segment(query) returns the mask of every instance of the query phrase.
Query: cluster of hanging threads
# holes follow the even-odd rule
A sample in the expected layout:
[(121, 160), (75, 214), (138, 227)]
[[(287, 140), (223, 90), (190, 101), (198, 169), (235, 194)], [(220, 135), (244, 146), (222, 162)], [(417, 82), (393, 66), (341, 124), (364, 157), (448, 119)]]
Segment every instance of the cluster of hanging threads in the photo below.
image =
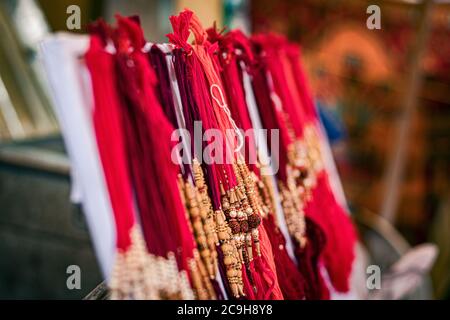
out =
[[(103, 45), (112, 41), (98, 41), (97, 37), (93, 35), (91, 46), (85, 57), (91, 76), (95, 99), (94, 120), (100, 153), (113, 206), (118, 234), (118, 252), (110, 284), (113, 298), (128, 299), (152, 298), (168, 299), (193, 298), (188, 272), (190, 263), (193, 259), (193, 238), (187, 227), (187, 222), (183, 213), (181, 199), (177, 193), (169, 193), (176, 185), (176, 174), (170, 161), (170, 145), (158, 145), (156, 130), (162, 138), (167, 140), (173, 130), (162, 113), (153, 91), (155, 78), (144, 54), (139, 50), (128, 50), (140, 48), (145, 42), (142, 37), (141, 29), (133, 19), (118, 17), (119, 27), (115, 32), (105, 32), (104, 35), (114, 35), (113, 42), (117, 49), (114, 53), (106, 52)], [(146, 195), (147, 201), (137, 201), (139, 212), (142, 216), (144, 239), (140, 228), (136, 225), (132, 193), (134, 191), (140, 200)], [(139, 151), (144, 142), (148, 149), (157, 149), (161, 152), (152, 159)], [(163, 242), (157, 240), (163, 238), (166, 233), (176, 235)], [(146, 111), (153, 109), (152, 118)], [(146, 174), (136, 175), (136, 170)], [(105, 78), (104, 73), (112, 76)], [(129, 124), (136, 119), (134, 125)], [(121, 82), (124, 78), (128, 82)], [(139, 183), (146, 179), (146, 183)]]
[[(92, 75), (95, 98), (94, 120), (100, 153), (113, 206), (118, 236), (118, 254), (110, 285), (113, 299), (172, 299), (182, 298), (215, 299), (222, 295), (215, 282), (219, 272), (230, 298), (277, 299), (327, 298), (328, 291), (320, 274), (319, 264), (324, 261), (334, 287), (342, 291), (347, 290), (354, 238), (352, 226), (343, 216), (331, 191), (320, 149), (322, 141), (316, 125), (317, 115), (304, 86), (303, 74), (295, 57), (297, 52), (277, 36), (258, 36), (249, 40), (241, 33), (233, 31), (224, 36), (214, 30), (205, 31), (194, 14), (187, 9), (178, 16), (170, 18), (174, 31), (170, 36), (170, 59), (157, 46), (146, 43), (137, 18), (118, 18), (119, 26), (116, 31), (104, 28), (102, 41), (93, 44), (87, 60)], [(247, 94), (254, 95), (264, 128), (280, 130), (280, 170), (274, 179), (261, 175), (263, 168), (257, 163), (249, 163), (244, 145), (246, 141), (239, 128), (252, 129)], [(209, 129), (218, 129), (227, 138), (222, 151), (226, 159), (224, 163), (199, 163), (196, 148), (188, 148), (190, 163), (177, 166), (170, 163), (170, 135), (174, 128), (182, 128), (193, 134), (195, 121), (202, 121), (204, 134)], [(294, 244), (298, 266), (286, 251), (286, 240), (278, 227), (285, 222)], [(242, 77), (247, 71), (251, 78), (250, 93), (243, 89)], [(259, 153), (256, 143), (249, 143), (249, 155)], [(133, 219), (136, 212), (141, 216), (142, 231)], [(187, 42), (191, 30), (195, 39), (192, 45)], [(114, 75), (111, 79), (102, 79), (103, 74)], [(97, 58), (104, 59), (108, 64), (98, 63)], [(340, 232), (349, 239), (340, 240)], [(152, 154), (147, 150), (159, 150)]]

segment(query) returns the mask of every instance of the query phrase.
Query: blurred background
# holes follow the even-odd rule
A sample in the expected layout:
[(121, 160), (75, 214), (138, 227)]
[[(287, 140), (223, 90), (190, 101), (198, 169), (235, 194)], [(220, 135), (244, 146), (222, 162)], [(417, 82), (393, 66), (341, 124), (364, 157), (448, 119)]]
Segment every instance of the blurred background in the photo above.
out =
[[(329, 138), (347, 199), (369, 261), (387, 270), (413, 246), (427, 242), (435, 243), (440, 252), (430, 273), (421, 276), (421, 284), (402, 298), (449, 299), (450, 289), (450, 1), (390, 0), (379, 1), (347, 0), (326, 1), (322, 0), (131, 0), (0, 0), (0, 298), (83, 298), (102, 281), (81, 209), (70, 201), (70, 166), (52, 107), (49, 92), (38, 54), (39, 42), (52, 32), (67, 31), (67, 7), (75, 4), (81, 8), (81, 29), (74, 32), (85, 33), (87, 24), (101, 16), (111, 23), (116, 12), (124, 15), (139, 14), (147, 39), (154, 42), (164, 42), (171, 29), (168, 17), (187, 7), (195, 11), (205, 26), (210, 26), (215, 20), (220, 27), (239, 28), (248, 33), (272, 31), (279, 32), (301, 45), (305, 65), (318, 109)], [(68, 290), (66, 286), (66, 267), (72, 264), (80, 265), (82, 272), (82, 290)], [(381, 8), (381, 30), (369, 30), (366, 25), (368, 6), (374, 4)]]

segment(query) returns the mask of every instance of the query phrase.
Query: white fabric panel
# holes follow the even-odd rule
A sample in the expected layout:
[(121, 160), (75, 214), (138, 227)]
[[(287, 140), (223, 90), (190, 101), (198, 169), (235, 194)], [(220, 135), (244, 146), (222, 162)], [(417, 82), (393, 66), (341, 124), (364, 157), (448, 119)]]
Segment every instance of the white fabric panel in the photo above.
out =
[(82, 204), (96, 253), (99, 260), (101, 269), (105, 278), (109, 279), (115, 257), (116, 237), (113, 213), (99, 156), (91, 115), (93, 105), (90, 78), (88, 71), (83, 62), (82, 57), (89, 47), (89, 37), (64, 33), (60, 33), (47, 38), (41, 43), (40, 52), (51, 88), (54, 109), (59, 121), (72, 168), (71, 172), (75, 183), (72, 194), (81, 199)]

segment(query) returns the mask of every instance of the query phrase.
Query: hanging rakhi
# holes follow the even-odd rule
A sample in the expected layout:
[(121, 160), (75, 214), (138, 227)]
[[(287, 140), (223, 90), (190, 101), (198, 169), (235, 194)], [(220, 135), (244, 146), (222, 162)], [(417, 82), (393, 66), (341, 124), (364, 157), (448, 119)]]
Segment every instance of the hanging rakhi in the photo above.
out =
[(329, 176), (322, 152), (321, 144), (326, 143), (321, 137), (321, 131), (318, 118), (306, 80), (303, 69), (300, 64), (300, 56), (299, 49), (296, 45), (288, 44), (282, 47), (283, 52), (279, 56), (282, 62), (283, 68), (288, 76), (288, 83), (298, 104), (302, 105), (306, 119), (303, 131), (305, 144), (308, 151), (309, 166), (312, 172), (313, 197), (320, 198), (317, 210), (307, 210), (307, 213), (325, 229), (328, 241), (324, 253), (324, 259), (333, 287), (340, 292), (347, 292), (349, 288), (349, 282), (354, 256), (356, 233), (347, 213), (337, 201), (329, 182)]
[[(218, 41), (220, 48), (220, 52), (218, 56), (221, 69), (222, 76), (230, 103), (230, 108), (234, 119), (246, 130), (253, 129), (252, 121), (260, 123), (258, 111), (253, 98), (253, 106), (247, 105), (246, 96), (253, 95), (253, 92), (244, 93), (243, 82), (242, 78), (249, 75), (244, 73), (253, 62), (253, 56), (248, 39), (239, 30), (233, 30), (224, 35), (218, 33), (214, 27), (207, 31), (211, 41)], [(275, 222), (274, 211), (276, 204), (274, 204), (274, 193), (271, 176), (260, 174), (259, 165), (252, 167), (252, 175), (257, 183), (257, 188), (250, 192), (256, 194), (261, 210), (265, 228), (271, 242), (278, 279), (284, 298), (289, 299), (304, 299), (304, 280), (286, 251), (286, 242), (283, 235)], [(246, 159), (256, 161), (256, 141), (258, 137), (254, 136), (248, 139), (248, 150)], [(259, 152), (268, 155), (266, 141), (259, 141)], [(263, 172), (269, 169), (263, 168)], [(251, 117), (249, 110), (253, 113)], [(247, 86), (247, 90), (252, 89)], [(256, 110), (251, 110), (252, 106)], [(257, 131), (252, 131), (257, 135)]]
[[(214, 110), (220, 129), (224, 132), (236, 132), (237, 139), (236, 144), (231, 137), (226, 143), (233, 147), (234, 157), (233, 171), (226, 173), (226, 178), (234, 174), (237, 183), (233, 186), (229, 184), (229, 188), (222, 197), (222, 205), (230, 208), (226, 212), (244, 263), (245, 269), (243, 276), (247, 276), (256, 298), (262, 298), (281, 299), (282, 295), (276, 275), (275, 266), (271, 246), (264, 227), (260, 224), (262, 211), (257, 195), (255, 182), (247, 167), (246, 163), (240, 155), (244, 141), (241, 133), (232, 117), (228, 106), (224, 88), (220, 76), (216, 52), (219, 45), (209, 43), (206, 32), (202, 27), (197, 17), (193, 15), (190, 24), (195, 39), (193, 49), (203, 67), (210, 89)], [(250, 120), (246, 124), (250, 129)], [(254, 247), (256, 255), (252, 254)], [(254, 148), (249, 150), (255, 152)]]
[(320, 229), (314, 222), (304, 216), (304, 206), (309, 194), (304, 182), (308, 174), (306, 166), (306, 160), (305, 148), (299, 148), (297, 136), (301, 134), (302, 123), (301, 110), (297, 110), (290, 95), (283, 71), (278, 60), (276, 48), (279, 44), (279, 37), (264, 35), (259, 35), (252, 38), (255, 57), (257, 63), (253, 66), (252, 79), (256, 99), (260, 108), (262, 121), (266, 129), (280, 129), (280, 153), (278, 167), (278, 180), (284, 214), (289, 231), (295, 243), (295, 250), (298, 262), (298, 267), (305, 279), (307, 284), (305, 292), (307, 299), (325, 299), (329, 297), (329, 293), (320, 274), (319, 265), (319, 258), (323, 245), (324, 238)]
[[(233, 166), (229, 164), (235, 161), (234, 151), (237, 145), (234, 140), (234, 136), (230, 137), (227, 130), (234, 130), (237, 137), (241, 137), (234, 122), (229, 116), (229, 111), (224, 100), (223, 91), (217, 75), (214, 72), (214, 66), (209, 54), (215, 48), (205, 46), (206, 35), (203, 29), (196, 19), (192, 12), (186, 11), (181, 14), (191, 15), (189, 21), (189, 25), (194, 34), (195, 40), (193, 47), (193, 51), (201, 65), (209, 88), (209, 95), (207, 91), (198, 92), (203, 95), (203, 100), (210, 100), (212, 97), (212, 108), (216, 122), (215, 128), (220, 130), (225, 138), (224, 145), (225, 160), (222, 164), (218, 163), (213, 165), (218, 167), (222, 174), (222, 180), (219, 182), (221, 190), (221, 204), (228, 221), (233, 237), (234, 242), (238, 253), (238, 263), (246, 267), (242, 269), (241, 277), (243, 282), (238, 285), (242, 288), (245, 287), (248, 298), (253, 299), (253, 294), (254, 280), (249, 267), (249, 261), (250, 257), (246, 245), (246, 238), (248, 231), (248, 227), (247, 214), (240, 208), (240, 201), (243, 199), (244, 195), (238, 187), (238, 181)], [(239, 145), (243, 141), (238, 141)], [(231, 159), (227, 158), (231, 155)]]
[(91, 38), (91, 47), (84, 57), (90, 73), (94, 97), (93, 121), (96, 133), (97, 141), (116, 222), (118, 251), (115, 265), (110, 283), (111, 295), (112, 299), (151, 299), (193, 297), (186, 275), (179, 274), (175, 259), (158, 257), (148, 253), (139, 227), (136, 223), (132, 195), (132, 184), (128, 169), (126, 153), (126, 144), (123, 124), (121, 120), (120, 99), (117, 93), (115, 82), (116, 78), (113, 55), (105, 51), (104, 45), (107, 39), (102, 40), (94, 34)]
[[(191, 231), (194, 235), (197, 246), (194, 255), (200, 263), (198, 263), (199, 274), (192, 279), (197, 289), (196, 292), (200, 300), (222, 298), (221, 290), (216, 281), (217, 257), (216, 244), (218, 240), (212, 213), (202, 199), (202, 195), (199, 190), (194, 184), (194, 176), (192, 162), (189, 154), (183, 154), (184, 159), (179, 158), (179, 162), (183, 175), (184, 179), (180, 177), (178, 181), (179, 187), (188, 216)], [(173, 77), (168, 73), (174, 71), (170, 58), (172, 54), (170, 46), (154, 44), (150, 46), (149, 55), (151, 63), (154, 67), (159, 76), (158, 92), (166, 116), (171, 122), (174, 128), (185, 128), (185, 122), (182, 110), (178, 107), (182, 103), (178, 101), (179, 93), (179, 89), (176, 83), (170, 83), (174, 80), (170, 78)], [(183, 146), (187, 139), (184, 131), (179, 131)], [(203, 286), (203, 290), (198, 287), (201, 282)], [(185, 151), (190, 152), (188, 148), (185, 147)]]
[(305, 210), (306, 214), (324, 230), (327, 240), (324, 252), (324, 260), (329, 274), (335, 288), (340, 291), (348, 290), (348, 278), (351, 268), (353, 253), (354, 234), (351, 226), (341, 207), (337, 203), (328, 185), (324, 168), (317, 132), (310, 124), (317, 125), (317, 117), (313, 123), (310, 119), (315, 116), (312, 101), (308, 101), (305, 94), (299, 94), (298, 86), (305, 86), (299, 76), (299, 69), (294, 70), (291, 66), (293, 59), (288, 59), (287, 48), (291, 47), (282, 37), (267, 35), (261, 37), (269, 56), (268, 60), (272, 62), (271, 74), (275, 77), (276, 89), (280, 96), (284, 107), (291, 120), (296, 137), (294, 151), (299, 157), (293, 160), (298, 172), (295, 176), (297, 180), (303, 187)]
[[(132, 20), (119, 18), (119, 27), (116, 38), (116, 45), (118, 52), (116, 59), (117, 68), (121, 76), (118, 80), (120, 90), (122, 94), (123, 117), (128, 137), (127, 146), (138, 205), (147, 245), (149, 251), (163, 257), (168, 256), (175, 256), (181, 273), (186, 278), (186, 271), (190, 271), (191, 279), (194, 285), (195, 276), (198, 272), (196, 262), (193, 258), (193, 239), (186, 222), (183, 207), (178, 193), (171, 192), (176, 188), (176, 168), (170, 158), (170, 135), (172, 130), (162, 113), (153, 92), (154, 77), (145, 57), (140, 51), (135, 49), (142, 47), (138, 42), (140, 28)], [(184, 287), (189, 286), (185, 280), (185, 284), (172, 281), (172, 288), (177, 291)], [(147, 150), (160, 150), (157, 154), (148, 159), (149, 154), (142, 153), (144, 145)], [(160, 269), (161, 281), (165, 281), (164, 269)], [(162, 241), (169, 233), (173, 239)], [(176, 267), (167, 269), (178, 271)], [(163, 145), (158, 141), (167, 142)], [(172, 279), (178, 279), (172, 275)]]
[[(191, 152), (190, 157), (194, 176), (195, 188), (201, 196), (204, 208), (207, 212), (207, 218), (204, 222), (204, 228), (211, 255), (212, 261), (206, 262), (208, 269), (213, 271), (210, 276), (215, 284), (215, 281), (218, 262), (218, 254), (233, 254), (225, 244), (228, 240), (228, 226), (224, 224), (223, 213), (218, 205), (220, 201), (218, 186), (213, 183), (216, 181), (217, 174), (213, 166), (204, 164), (204, 168), (206, 173), (207, 183), (199, 162), (195, 157), (194, 145), (192, 149), (185, 148), (185, 152)], [(199, 121), (200, 119), (198, 108), (192, 93), (191, 81), (188, 79), (192, 75), (191, 66), (185, 63), (185, 54), (183, 50), (177, 48), (172, 51), (173, 57), (173, 65), (177, 80), (177, 86), (179, 90), (179, 109), (184, 121), (183, 127), (190, 133), (190, 137), (194, 137), (194, 121)], [(222, 278), (226, 278), (225, 273), (225, 269), (221, 267), (219, 271), (223, 271)], [(199, 250), (206, 251), (205, 247), (201, 245), (199, 240)], [(219, 244), (219, 239), (223, 252), (216, 248)], [(232, 268), (231, 264), (227, 264), (227, 268)], [(219, 291), (218, 286), (216, 286), (216, 291)], [(223, 283), (228, 285), (228, 282)], [(210, 187), (208, 191), (208, 184)]]
[[(174, 32), (168, 35), (169, 40), (177, 47), (172, 51), (175, 71), (179, 88), (186, 128), (193, 139), (194, 136), (194, 121), (201, 121), (202, 128), (206, 130), (218, 127), (211, 103), (202, 68), (192, 48), (187, 42), (189, 34), (189, 21), (191, 14), (182, 14), (170, 17)], [(224, 172), (220, 165), (202, 163), (207, 184), (203, 184), (203, 175), (198, 164), (202, 157), (202, 153), (195, 149), (195, 140), (191, 150), (196, 179), (195, 180), (196, 186), (202, 195), (203, 203), (208, 206), (207, 191), (209, 191), (211, 198), (211, 207), (207, 208), (216, 225), (217, 235), (220, 245), (218, 251), (220, 258), (220, 271), (227, 280), (226, 284), (230, 295), (237, 299), (244, 296), (242, 273), (242, 268), (239, 254), (221, 206), (220, 191), (220, 181), (225, 181)], [(202, 148), (207, 145), (203, 144)]]
[[(179, 164), (183, 170), (183, 175), (184, 179), (179, 179), (179, 188), (182, 194), (185, 206), (189, 216), (191, 230), (194, 234), (198, 250), (194, 251), (201, 259), (199, 266), (200, 275), (206, 289), (198, 291), (199, 299), (214, 299), (217, 297), (216, 290), (220, 295), (220, 289), (214, 288), (217, 266), (217, 254), (215, 246), (218, 241), (215, 229), (215, 223), (209, 208), (203, 202), (202, 196), (199, 190), (193, 183), (193, 169), (190, 163), (190, 155), (183, 155), (183, 157), (188, 156), (187, 161), (183, 161)], [(154, 67), (159, 76), (159, 83), (158, 85), (159, 97), (164, 109), (166, 116), (171, 122), (174, 128), (178, 128), (185, 129), (185, 121), (181, 110), (178, 105), (182, 103), (177, 100), (177, 95), (173, 93), (179, 90), (178, 86), (171, 85), (169, 70), (174, 71), (168, 65), (167, 54), (171, 55), (172, 53), (167, 45), (161, 45), (161, 49), (158, 45), (153, 44), (149, 51), (150, 62)], [(181, 140), (186, 139), (181, 131)], [(186, 147), (185, 152), (191, 152)]]
[(263, 124), (267, 130), (279, 130), (280, 136), (280, 145), (279, 154), (278, 173), (280, 188), (283, 200), (283, 207), (289, 231), (299, 245), (304, 247), (305, 243), (305, 230), (301, 206), (297, 200), (298, 189), (293, 180), (293, 162), (296, 156), (294, 152), (295, 135), (292, 124), (285, 111), (281, 100), (274, 87), (274, 82), (277, 84), (279, 79), (273, 79), (273, 68), (277, 73), (276, 67), (271, 68), (272, 64), (271, 57), (264, 46), (264, 42), (260, 38), (254, 39), (256, 51), (257, 61), (252, 70), (254, 90), (259, 107)]

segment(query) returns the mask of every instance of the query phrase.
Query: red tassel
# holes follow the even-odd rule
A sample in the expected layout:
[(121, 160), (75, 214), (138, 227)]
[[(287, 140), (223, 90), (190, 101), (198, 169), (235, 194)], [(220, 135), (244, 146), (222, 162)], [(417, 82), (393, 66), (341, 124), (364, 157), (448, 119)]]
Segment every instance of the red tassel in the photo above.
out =
[[(156, 76), (149, 63), (146, 55), (141, 51), (142, 47), (131, 47), (133, 45), (140, 46), (145, 42), (142, 38), (142, 31), (134, 20), (118, 17), (119, 26), (115, 42), (121, 46), (116, 58), (116, 65), (119, 73), (118, 86), (122, 96), (122, 108), (123, 120), (127, 129), (128, 138), (127, 143), (130, 168), (133, 178), (137, 203), (139, 208), (144, 234), (149, 251), (165, 257), (169, 251), (175, 254), (180, 269), (188, 270), (188, 259), (192, 258), (195, 245), (193, 236), (189, 229), (179, 192), (174, 192), (177, 188), (177, 174), (179, 169), (171, 160), (170, 156), (172, 145), (170, 138), (173, 128), (165, 116), (155, 94)], [(149, 150), (158, 150), (150, 154)]]
[[(122, 250), (126, 250), (131, 243), (130, 231), (135, 222), (132, 198), (132, 188), (128, 171), (128, 167), (126, 155), (125, 142), (123, 137), (124, 131), (121, 120), (121, 112), (115, 84), (116, 76), (114, 68), (113, 57), (103, 50), (102, 41), (96, 36), (92, 36), (89, 49), (85, 56), (85, 61), (90, 72), (94, 97), (93, 121), (100, 155), (113, 210), (116, 224), (117, 236), (117, 247)], [(103, 77), (106, 73), (109, 77)]]
[(276, 300), (280, 300), (284, 299), (281, 289), (279, 285), (273, 253), (272, 247), (269, 239), (267, 233), (263, 224), (261, 224), (259, 228), (260, 240), (260, 246), (261, 256), (256, 258), (256, 271), (263, 276), (264, 281), (268, 288), (265, 290), (264, 299)]
[(242, 272), (242, 278), (244, 286), (244, 291), (246, 295), (245, 299), (254, 300), (256, 299), (255, 294), (257, 290), (256, 291), (255, 286), (251, 283), (247, 274), (248, 271), (252, 272), (249, 270), (247, 271), (245, 267), (243, 267)]
[(295, 264), (289, 256), (286, 250), (286, 242), (283, 235), (276, 225), (275, 226), (273, 215), (269, 214), (263, 221), (273, 249), (274, 259), (276, 265), (277, 275), (284, 298), (288, 300), (301, 300), (305, 298), (305, 281), (302, 275), (298, 270)]
[(307, 300), (328, 300), (330, 297), (329, 291), (320, 272), (320, 263), (321, 253), (326, 243), (325, 235), (321, 229), (310, 219), (306, 217), (306, 228), (308, 241), (303, 249), (298, 245), (296, 246), (295, 251), (298, 261), (298, 267), (301, 273), (305, 276), (306, 286), (305, 295)]
[(326, 231), (328, 241), (324, 251), (324, 262), (332, 284), (335, 289), (340, 292), (347, 292), (349, 289), (349, 282), (354, 256), (354, 247), (356, 240), (356, 234), (353, 226), (347, 214), (337, 202), (328, 183), (328, 178), (325, 172), (322, 172), (317, 179), (317, 185), (313, 192), (313, 197), (320, 197), (316, 208), (308, 210), (307, 213), (313, 219)]

